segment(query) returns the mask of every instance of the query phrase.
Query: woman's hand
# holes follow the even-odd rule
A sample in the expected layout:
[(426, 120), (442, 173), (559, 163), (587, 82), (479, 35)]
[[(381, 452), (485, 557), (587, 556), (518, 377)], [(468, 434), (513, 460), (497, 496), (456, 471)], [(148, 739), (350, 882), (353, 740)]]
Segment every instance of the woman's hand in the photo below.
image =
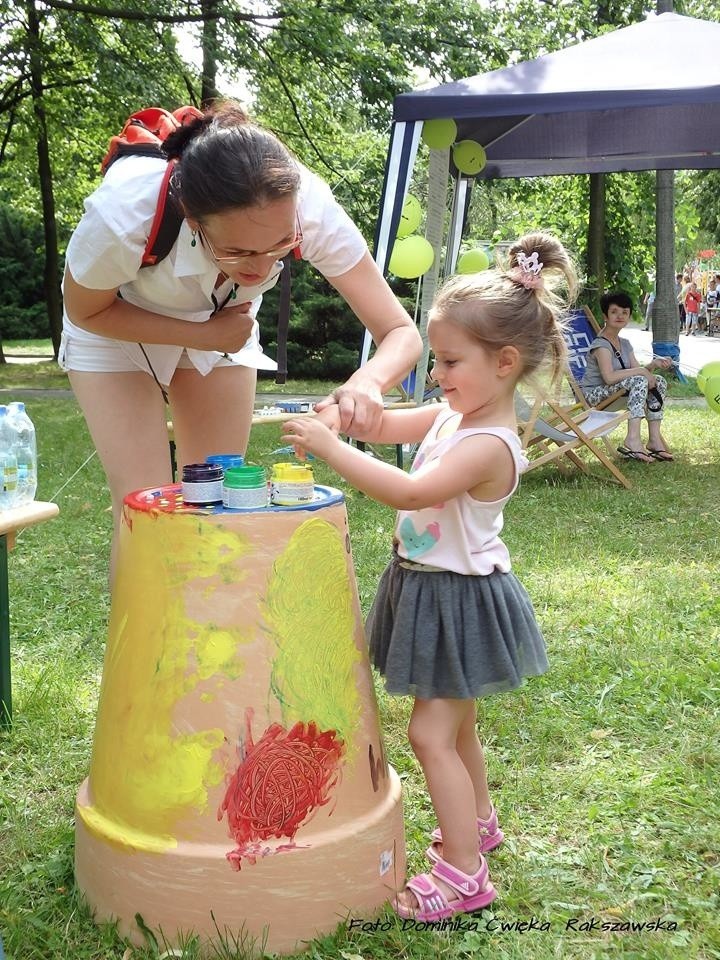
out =
[(327, 397), (315, 405), (315, 409), (323, 420), (327, 412), (336, 406), (339, 419), (339, 431), (360, 439), (378, 429), (383, 411), (383, 397), (379, 386), (374, 382), (356, 373), (343, 385), (339, 387)]
[(309, 452), (323, 459), (327, 459), (336, 445), (341, 443), (336, 434), (317, 417), (308, 417), (285, 422), (284, 431), (281, 439), (285, 443), (290, 444), (304, 453)]
[(241, 350), (251, 336), (255, 318), (249, 313), (251, 302), (244, 302), (238, 304), (228, 305), (213, 315), (205, 322), (197, 325), (199, 335), (204, 345), (197, 349), (217, 351), (221, 353), (234, 353)]

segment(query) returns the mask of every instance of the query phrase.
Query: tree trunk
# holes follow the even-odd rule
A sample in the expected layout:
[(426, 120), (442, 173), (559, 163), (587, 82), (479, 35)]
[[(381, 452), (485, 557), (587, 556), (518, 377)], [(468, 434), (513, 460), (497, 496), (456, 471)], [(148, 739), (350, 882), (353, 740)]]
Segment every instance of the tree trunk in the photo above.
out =
[(218, 96), (217, 83), (217, 38), (218, 22), (216, 14), (217, 10), (217, 0), (202, 0), (201, 9), (204, 16), (201, 45), (203, 57), (202, 68), (201, 105), (205, 107)]
[(43, 75), (39, 19), (34, 0), (27, 0), (30, 53), (30, 83), (36, 129), (36, 139), (38, 162), (38, 171), (42, 201), (45, 255), (44, 272), (44, 289), (50, 332), (56, 358), (59, 350), (62, 327), (62, 305), (59, 279), (60, 273), (53, 187), (45, 108), (43, 98)]
[(679, 343), (679, 319), (674, 284), (675, 271), (674, 262), (674, 170), (658, 170), (656, 174), (656, 295), (652, 317), (653, 340), (660, 342)]
[[(674, 170), (657, 170), (656, 175), (656, 295), (652, 317), (653, 342), (679, 344), (679, 319), (674, 284), (675, 273), (674, 254)], [(673, 11), (673, 0), (657, 0), (656, 11), (660, 14)]]
[(606, 209), (605, 198), (605, 175), (601, 173), (590, 174), (589, 216), (587, 240), (587, 271), (589, 283), (586, 294), (593, 302), (604, 292), (605, 282), (605, 213)]

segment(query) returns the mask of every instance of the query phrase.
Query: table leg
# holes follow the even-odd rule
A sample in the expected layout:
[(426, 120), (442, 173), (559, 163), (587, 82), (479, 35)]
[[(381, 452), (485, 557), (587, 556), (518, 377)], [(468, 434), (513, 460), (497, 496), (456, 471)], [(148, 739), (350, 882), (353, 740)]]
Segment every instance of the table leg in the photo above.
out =
[(12, 715), (11, 687), (10, 642), (8, 567), (8, 544), (7, 537), (4, 533), (0, 538), (0, 728), (10, 727)]

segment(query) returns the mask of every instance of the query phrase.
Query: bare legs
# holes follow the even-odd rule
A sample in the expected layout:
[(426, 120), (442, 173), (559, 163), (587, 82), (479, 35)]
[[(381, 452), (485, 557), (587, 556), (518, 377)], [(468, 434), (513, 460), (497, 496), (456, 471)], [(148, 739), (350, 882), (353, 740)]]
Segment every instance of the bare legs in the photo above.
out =
[[(409, 727), (409, 737), (414, 752), (422, 767), (443, 838), (443, 859), (464, 873), (474, 875), (479, 868), (477, 817), (490, 818), (491, 808), (484, 757), (475, 726), (475, 700), (453, 700), (433, 699), (415, 701)], [(404, 892), (397, 899), (411, 910), (416, 906), (412, 892)], [(455, 892), (437, 879), (449, 900), (457, 898)]]
[[(135, 490), (172, 482), (166, 423), (167, 411), (161, 393), (152, 378), (144, 372), (110, 373), (69, 372), (69, 378), (107, 477), (112, 500), (114, 528), (110, 570), (111, 584), (116, 563), (117, 539), (124, 496)], [(204, 378), (194, 369), (178, 369), (168, 390), (171, 403), (179, 465), (201, 461), (210, 453), (245, 453), (251, 422), (256, 370), (244, 367), (218, 367)]]

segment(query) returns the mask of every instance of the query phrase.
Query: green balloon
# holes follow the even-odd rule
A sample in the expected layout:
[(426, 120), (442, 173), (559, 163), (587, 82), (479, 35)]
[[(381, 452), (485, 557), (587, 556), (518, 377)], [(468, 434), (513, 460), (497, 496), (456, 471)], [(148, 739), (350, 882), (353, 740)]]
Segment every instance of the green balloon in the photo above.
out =
[(433, 264), (434, 258), (434, 252), (430, 243), (424, 237), (414, 235), (409, 237), (397, 239), (393, 247), (389, 263), (389, 269), (395, 276), (406, 279), (414, 279), (427, 272)]
[(704, 392), (706, 383), (709, 378), (720, 375), (720, 361), (713, 361), (704, 365), (698, 373), (697, 376), (697, 381), (699, 389)]
[(434, 119), (424, 121), (421, 137), (424, 143), (429, 147), (433, 149), (445, 149), (451, 146), (455, 141), (457, 134), (457, 125), (453, 119)]
[(704, 394), (709, 407), (720, 415), (720, 375), (716, 375), (707, 379), (704, 388)]
[(479, 173), (486, 165), (486, 154), (484, 148), (478, 142), (471, 140), (464, 140), (455, 144), (453, 148), (453, 159), (458, 170), (462, 173), (473, 176)]
[(408, 194), (404, 202), (401, 216), (397, 232), (397, 238), (404, 238), (415, 232), (420, 224), (422, 216), (422, 209), (419, 201), (412, 195)]
[(480, 272), (487, 269), (490, 261), (487, 252), (481, 248), (466, 250), (459, 258), (457, 264), (457, 273), (462, 274), (471, 274)]

